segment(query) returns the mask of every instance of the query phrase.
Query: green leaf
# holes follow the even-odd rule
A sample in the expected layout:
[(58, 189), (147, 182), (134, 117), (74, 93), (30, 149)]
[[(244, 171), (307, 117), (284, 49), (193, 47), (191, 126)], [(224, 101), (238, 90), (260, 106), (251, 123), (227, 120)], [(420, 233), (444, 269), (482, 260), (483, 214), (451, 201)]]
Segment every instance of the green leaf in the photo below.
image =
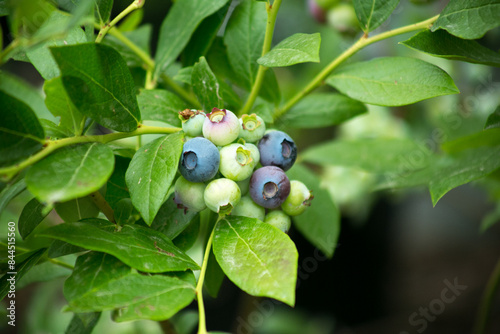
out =
[(267, 18), (265, 4), (254, 1), (243, 1), (235, 9), (228, 22), (224, 36), (224, 42), (227, 48), (227, 53), (230, 64), (237, 76), (233, 81), (249, 91), (255, 81), (258, 68), (257, 59), (261, 56), (266, 26)]
[(310, 242), (327, 256), (331, 258), (334, 253), (340, 231), (340, 213), (327, 190), (320, 188), (320, 181), (314, 173), (301, 164), (295, 164), (287, 173), (291, 180), (298, 180), (304, 183), (312, 192), (314, 197), (309, 208), (301, 215), (292, 217), (295, 226)]
[(7, 4), (7, 0), (0, 0), (0, 17), (3, 16), (5, 16), (9, 14), (10, 10), (9, 11), (9, 6)]
[(477, 39), (483, 36), (487, 31), (500, 25), (500, 0), (477, 0), (473, 1), (465, 0), (451, 0), (441, 13), (438, 19), (430, 30), (434, 31), (441, 28), (446, 30), (457, 37), (468, 39)]
[(197, 212), (192, 211), (183, 209), (179, 209), (174, 201), (174, 194), (172, 194), (163, 204), (159, 210), (152, 224), (151, 223), (151, 228), (162, 233), (172, 240), (176, 238), (182, 231), (188, 227), (197, 214)]
[(113, 5), (113, 0), (95, 0), (95, 17), (98, 21), (96, 22), (105, 23), (109, 22)]
[(494, 147), (499, 145), (500, 141), (500, 128), (492, 128), (490, 129), (484, 130), (473, 134), (450, 141), (446, 142), (441, 145), (442, 150), (449, 153), (455, 153), (463, 151), (468, 149), (481, 147), (484, 146), (489, 146)]
[(52, 53), (61, 71), (63, 83), (69, 96), (80, 112), (94, 119), (102, 125), (118, 131), (131, 131), (135, 130), (141, 117), (135, 94), (134, 82), (126, 64), (117, 51), (107, 46), (93, 43), (51, 48)]
[(61, 127), (72, 130), (73, 134), (78, 135), (82, 133), (84, 126), (84, 117), (75, 106), (66, 92), (61, 77), (58, 77), (44, 82), (44, 91), (46, 95), (45, 103), (47, 107), (54, 116), (60, 116), (60, 121), (59, 123)]
[(85, 144), (62, 148), (46, 158), (38, 162), (29, 169), (26, 177), (26, 181), (28, 189), (39, 201), (47, 203), (62, 202), (88, 195), (102, 187), (106, 182), (112, 173), (114, 165), (114, 159), (112, 150), (106, 145), (98, 143), (89, 143)]
[(216, 258), (222, 269), (229, 279), (245, 292), (255, 296), (263, 296), (273, 298), (292, 306), (295, 304), (295, 292), (298, 262), (298, 254), (294, 243), (285, 233), (270, 225), (253, 218), (233, 216), (227, 216), (218, 222), (215, 229), (213, 243), (213, 248)]
[(372, 31), (378, 27), (387, 19), (397, 6), (400, 0), (353, 0), (353, 5), (362, 29), (366, 33)]
[(57, 258), (59, 257), (77, 253), (85, 252), (88, 250), (77, 246), (75, 246), (60, 240), (54, 240), (50, 246), (48, 250), (48, 257), (53, 258)]
[(371, 104), (386, 106), (398, 106), (410, 104), (437, 96), (460, 93), (448, 74), (437, 66), (418, 59), (403, 57), (385, 57), (348, 65), (333, 73), (325, 82), (352, 98)]
[(201, 57), (206, 55), (212, 44), (226, 16), (230, 3), (227, 3), (213, 14), (203, 20), (191, 37), (181, 58), (183, 66), (191, 66)]
[[(194, 284), (189, 283), (174, 276), (164, 276), (160, 275), (146, 276), (135, 273), (120, 278), (102, 286), (100, 291), (92, 291), (78, 299), (74, 300), (70, 305), (69, 310), (80, 312), (89, 310), (105, 310), (118, 309), (115, 313), (113, 319), (118, 322), (145, 319), (160, 321), (168, 319), (176, 313), (191, 303), (195, 296), (195, 291)], [(191, 280), (194, 282), (194, 275)]]
[(78, 257), (74, 272), (65, 282), (64, 293), (69, 302), (69, 310), (83, 312), (119, 309), (114, 319), (120, 321), (140, 319), (164, 320), (189, 304), (194, 297), (194, 275), (190, 272), (186, 273), (179, 277), (173, 276), (147, 276), (132, 272), (129, 268), (112, 256), (101, 253), (91, 252)]
[(19, 220), (18, 229), (21, 236), (24, 239), (39, 225), (48, 214), (50, 212), (43, 213), (44, 205), (39, 202), (36, 198), (34, 198), (26, 204), (21, 213)]
[[(8, 269), (8, 272), (0, 278), (0, 301), (9, 293), (10, 289), (10, 281), (7, 280), (13, 278), (16, 284), (26, 273), (30, 271), (32, 267), (36, 265), (47, 249), (41, 249), (32, 253), (27, 259), (20, 263), (16, 263), (14, 267)], [(9, 272), (16, 272), (16, 274), (9, 274)]]
[(198, 238), (200, 231), (200, 218), (198, 214), (190, 223), (173, 241), (176, 247), (186, 252), (192, 248)]
[[(305, 161), (322, 165), (332, 165), (359, 168), (371, 173), (382, 173), (405, 170), (408, 166), (412, 170), (423, 168), (428, 165), (431, 153), (425, 146), (421, 146), (409, 140), (399, 139), (380, 139), (336, 140), (320, 144), (310, 148), (302, 154), (302, 159)], [(412, 156), (417, 155), (418, 160)]]
[(179, 161), (183, 145), (183, 133), (177, 133), (159, 138), (149, 143), (136, 152), (131, 162), (126, 174), (126, 182), (130, 192), (132, 202), (147, 224), (151, 225), (166, 196), (177, 171)]
[(498, 106), (492, 114), (490, 114), (487, 120), (484, 128), (485, 130), (487, 129), (496, 128), (500, 127), (500, 106)]
[(315, 93), (305, 97), (286, 114), (282, 117), (281, 121), (288, 126), (295, 128), (315, 128), (326, 127), (339, 124), (359, 115), (367, 112), (366, 106), (362, 103), (340, 94), (324, 93)]
[(94, 328), (97, 324), (101, 316), (101, 312), (90, 312), (88, 313), (75, 313), (65, 332), (67, 334), (91, 334)]
[(188, 269), (198, 270), (199, 266), (194, 261), (173, 245), (173, 243), (161, 233), (154, 230), (136, 225), (124, 225), (120, 231), (113, 231), (114, 224), (97, 219), (89, 219), (81, 222), (66, 223), (54, 226), (40, 233), (39, 235), (65, 241), (74, 245), (97, 251), (104, 252), (113, 255), (126, 264), (141, 271), (154, 273), (170, 271), (184, 271)]
[(428, 30), (424, 30), (405, 41), (401, 43), (413, 49), (438, 57), (449, 59), (500, 67), (500, 54), (483, 46), (475, 41), (462, 39), (454, 36), (443, 30), (439, 30), (432, 32)]
[(259, 96), (266, 100), (266, 101), (271, 102), (277, 106), (281, 100), (281, 95), (279, 87), (275, 73), (272, 69), (268, 69), (264, 74), (264, 81), (261, 88), (259, 92)]
[(125, 176), (127, 170), (130, 163), (130, 159), (118, 156), (115, 155), (115, 167), (111, 176), (107, 182), (106, 189), (105, 199), (112, 208), (115, 209), (115, 205), (122, 199), (131, 197), (130, 196), (128, 189), (126, 185)]
[(126, 275), (132, 273), (132, 269), (111, 255), (99, 252), (89, 252), (78, 257), (72, 275), (65, 281), (64, 288), (64, 294), (70, 305), (73, 300), (77, 299), (94, 290), (99, 290), (101, 286)]
[(321, 39), (320, 33), (310, 34), (297, 33), (287, 38), (274, 47), (265, 55), (257, 60), (258, 64), (268, 67), (280, 67), (289, 66), (300, 63), (309, 62), (320, 62), (319, 53)]
[(481, 178), (500, 168), (500, 147), (482, 147), (463, 151), (444, 158), (439, 162), (438, 168), (434, 167), (431, 180), (429, 184), (429, 189), (434, 207), (439, 200), (450, 190), (474, 180)]
[(118, 25), (118, 29), (122, 32), (128, 32), (136, 30), (142, 22), (144, 14), (144, 8), (141, 8), (136, 10), (131, 13), (121, 21), (119, 27)]
[(194, 91), (204, 110), (211, 110), (215, 107), (222, 108), (223, 106), (221, 90), (216, 77), (215, 76), (206, 61), (205, 57), (201, 57), (198, 63), (194, 65), (192, 73), (191, 80)]
[(155, 58), (156, 67), (155, 76), (158, 77), (159, 73), (165, 71), (168, 66), (171, 65), (185, 47), (198, 26), (204, 19), (217, 11), (225, 5), (228, 0), (215, 0), (211, 1), (199, 0), (183, 0), (174, 3), (166, 18), (163, 22), (160, 30), (158, 47)]
[[(39, 44), (34, 47), (27, 50), (26, 55), (29, 60), (45, 80), (49, 80), (54, 78), (60, 76), (60, 71), (49, 49), (50, 47), (57, 46), (80, 44), (86, 42), (86, 37), (84, 31), (79, 27), (75, 27), (62, 35), (58, 35), (51, 38), (44, 42)], [(68, 16), (59, 12), (54, 11), (44, 25), (45, 26), (50, 24), (57, 25), (65, 24), (68, 19)]]
[(6, 184), (2, 189), (0, 193), (0, 212), (3, 212), (6, 207), (9, 203), (9, 202), (23, 191), (26, 189), (26, 184), (24, 179), (22, 178), (21, 178), (11, 183)]
[(42, 148), (42, 143), (44, 140), (44, 131), (36, 116), (29, 106), (17, 99), (1, 91), (0, 92), (0, 104), (3, 110), (0, 114), (0, 166), (12, 165), (13, 163), (29, 156)]
[(5, 72), (0, 71), (0, 90), (12, 96), (26, 104), (33, 110), (38, 117), (47, 119), (53, 122), (57, 122), (57, 120), (49, 111), (46, 106), (43, 98), (37, 89), (19, 78)]
[(72, 131), (71, 131), (65, 127), (60, 126), (48, 120), (44, 119), (39, 120), (44, 130), (46, 137), (47, 138), (54, 139), (58, 139), (70, 137), (74, 135)]
[(143, 120), (152, 120), (161, 121), (172, 125), (173, 126), (180, 127), (181, 123), (178, 112), (188, 108), (187, 103), (183, 101), (180, 97), (166, 90), (158, 89), (152, 90), (141, 90), (140, 94), (137, 97)]

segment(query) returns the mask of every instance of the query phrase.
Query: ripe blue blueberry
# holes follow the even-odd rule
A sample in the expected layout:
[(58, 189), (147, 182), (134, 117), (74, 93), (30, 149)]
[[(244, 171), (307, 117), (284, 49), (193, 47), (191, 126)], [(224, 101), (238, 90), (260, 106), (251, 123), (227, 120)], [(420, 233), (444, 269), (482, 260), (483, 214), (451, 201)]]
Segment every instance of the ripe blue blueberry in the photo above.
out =
[(274, 210), (270, 212), (265, 216), (264, 222), (269, 224), (281, 230), (285, 233), (287, 233), (290, 228), (291, 224), (291, 219), (287, 214), (280, 210)]
[(285, 171), (292, 167), (297, 157), (297, 149), (293, 140), (285, 133), (281, 131), (270, 131), (259, 141), (258, 146), (260, 153), (260, 161), (263, 166), (275, 166), (279, 167)]
[(241, 127), (239, 135), (243, 139), (248, 142), (255, 142), (261, 139), (265, 133), (266, 127), (263, 119), (255, 114), (248, 115), (244, 114), (240, 119)]
[(174, 200), (178, 205), (179, 208), (183, 208), (188, 209), (195, 212), (199, 212), (205, 209), (206, 205), (204, 199), (204, 193), (206, 186), (204, 183), (196, 183), (188, 181), (184, 177), (180, 176), (177, 180), (175, 184), (175, 195)]
[(202, 130), (205, 118), (207, 118), (205, 113), (203, 111), (194, 109), (186, 109), (178, 113), (182, 123), (182, 128), (185, 133), (190, 136), (194, 137), (202, 135)]
[(206, 116), (203, 126), (203, 136), (218, 146), (224, 146), (229, 144), (239, 137), (240, 125), (239, 121), (236, 115), (229, 110), (223, 109), (213, 108), (212, 112)]
[(232, 209), (237, 205), (241, 198), (241, 192), (236, 182), (226, 178), (219, 178), (221, 179), (216, 179), (210, 182), (207, 186), (204, 193), (204, 199), (206, 204), (209, 209), (217, 213), (222, 214), (227, 214), (231, 213)]
[(225, 177), (235, 181), (241, 181), (250, 177), (260, 158), (258, 150), (253, 144), (242, 144), (236, 143), (225, 146), (220, 149), (220, 172)]
[(290, 193), (290, 181), (282, 169), (274, 166), (268, 166), (257, 169), (252, 176), (250, 182), (250, 188), (249, 193), (255, 203), (265, 208), (271, 209), (279, 207), (283, 203)]
[(311, 203), (310, 203), (313, 198), (311, 192), (306, 185), (301, 182), (293, 179), (290, 183), (291, 187), (290, 193), (289, 195), (282, 205), (282, 209), (287, 215), (294, 216), (302, 214)]
[(263, 222), (265, 215), (265, 209), (257, 204), (252, 200), (250, 196), (245, 196), (241, 198), (241, 199), (234, 209), (231, 211), (231, 215), (238, 216), (243, 216), (257, 219)]
[(213, 178), (216, 174), (218, 170), (220, 161), (219, 151), (215, 145), (207, 139), (200, 137), (196, 137), (186, 142), (184, 145), (179, 164), (179, 171), (186, 180), (193, 182), (204, 182)]

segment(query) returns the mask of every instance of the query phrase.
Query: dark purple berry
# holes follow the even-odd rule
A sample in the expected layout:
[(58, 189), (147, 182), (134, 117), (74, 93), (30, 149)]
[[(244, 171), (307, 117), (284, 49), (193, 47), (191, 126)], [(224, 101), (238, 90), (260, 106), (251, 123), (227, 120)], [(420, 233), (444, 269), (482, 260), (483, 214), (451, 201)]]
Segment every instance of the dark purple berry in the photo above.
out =
[(258, 146), (260, 154), (260, 161), (263, 166), (276, 166), (286, 171), (292, 167), (297, 157), (297, 149), (293, 139), (285, 133), (281, 131), (271, 131), (264, 135), (263, 138), (259, 141)]
[(267, 166), (258, 169), (253, 174), (250, 180), (250, 187), (249, 192), (254, 202), (265, 208), (271, 209), (279, 207), (286, 199), (290, 192), (290, 182), (283, 170), (278, 167), (272, 166)]

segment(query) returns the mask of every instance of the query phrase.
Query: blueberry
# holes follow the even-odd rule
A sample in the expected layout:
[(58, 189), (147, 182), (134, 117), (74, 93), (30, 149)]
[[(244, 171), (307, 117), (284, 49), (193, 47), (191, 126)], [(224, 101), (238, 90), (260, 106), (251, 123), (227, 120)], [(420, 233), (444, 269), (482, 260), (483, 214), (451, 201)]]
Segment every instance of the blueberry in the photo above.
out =
[(175, 184), (175, 195), (174, 200), (178, 205), (179, 208), (183, 208), (191, 210), (195, 212), (199, 212), (205, 209), (206, 205), (204, 199), (204, 193), (206, 186), (204, 183), (196, 183), (188, 181), (184, 177), (180, 176), (177, 180)]
[(250, 196), (245, 196), (241, 198), (241, 199), (234, 209), (232, 210), (231, 215), (238, 216), (243, 216), (257, 219), (263, 222), (265, 215), (265, 209), (257, 204), (252, 200)]
[(220, 214), (227, 214), (231, 213), (232, 209), (237, 205), (241, 198), (241, 192), (237, 184), (233, 181), (229, 179), (224, 178), (220, 178), (212, 181), (208, 184), (205, 190), (204, 195), (204, 199), (206, 204), (209, 209)]
[(182, 123), (182, 128), (185, 133), (190, 136), (194, 137), (202, 135), (202, 130), (205, 118), (207, 118), (205, 113), (203, 111), (194, 109), (186, 109), (178, 113)]
[(240, 119), (241, 126), (239, 136), (241, 138), (248, 142), (255, 142), (261, 139), (265, 133), (266, 127), (263, 119), (255, 114), (248, 115), (244, 114)]
[(301, 182), (293, 179), (290, 183), (291, 189), (289, 195), (282, 205), (282, 209), (287, 215), (294, 216), (302, 214), (310, 204), (313, 197), (310, 190), (308, 189), (306, 185)]
[(250, 182), (250, 194), (255, 203), (265, 208), (271, 209), (279, 207), (286, 199), (290, 192), (290, 182), (283, 170), (278, 167), (272, 166), (268, 166), (257, 169), (252, 176)]
[(207, 139), (200, 137), (196, 137), (186, 142), (184, 145), (179, 164), (179, 171), (186, 180), (193, 182), (204, 182), (213, 178), (216, 174), (218, 170), (220, 161), (219, 151), (215, 145)]
[(225, 177), (235, 181), (241, 181), (249, 178), (251, 175), (260, 158), (258, 150), (253, 144), (246, 144), (244, 145), (237, 143), (225, 146), (220, 149), (220, 172)]
[(259, 141), (258, 146), (260, 153), (260, 161), (263, 166), (275, 166), (279, 167), (285, 171), (292, 167), (297, 157), (297, 149), (293, 140), (285, 133), (281, 131), (270, 131)]
[(281, 230), (285, 233), (287, 233), (290, 228), (291, 224), (291, 220), (290, 218), (287, 214), (280, 210), (274, 210), (270, 212), (265, 216), (264, 222), (269, 224)]
[(240, 125), (239, 121), (236, 115), (229, 110), (223, 109), (213, 108), (212, 112), (205, 118), (203, 125), (203, 136), (218, 146), (224, 146), (232, 142), (239, 137)]

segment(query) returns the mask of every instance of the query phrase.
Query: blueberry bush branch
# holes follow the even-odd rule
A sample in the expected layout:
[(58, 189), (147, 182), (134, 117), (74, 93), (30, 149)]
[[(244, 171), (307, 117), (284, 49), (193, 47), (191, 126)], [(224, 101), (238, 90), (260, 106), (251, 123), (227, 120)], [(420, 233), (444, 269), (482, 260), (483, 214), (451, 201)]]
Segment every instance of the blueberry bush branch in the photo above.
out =
[(275, 121), (282, 116), (296, 104), (316, 88), (321, 85), (328, 75), (334, 71), (339, 66), (353, 55), (365, 47), (376, 42), (405, 33), (423, 29), (427, 29), (438, 19), (439, 15), (420, 22), (395, 29), (370, 37), (365, 34), (355, 43), (336, 58), (317, 75), (312, 79), (310, 83), (289, 100), (283, 107), (276, 109), (273, 117)]
[(158, 127), (154, 126), (140, 125), (135, 131), (129, 132), (119, 132), (102, 135), (96, 135), (72, 137), (54, 140), (46, 140), (43, 149), (20, 163), (8, 167), (0, 168), (0, 177), (5, 180), (12, 178), (15, 174), (39, 161), (47, 156), (51, 153), (60, 148), (76, 144), (93, 142), (106, 143), (124, 138), (133, 137), (145, 134), (169, 134), (177, 132), (181, 130), (180, 128), (172, 127)]
[(136, 10), (143, 7), (145, 2), (145, 0), (136, 0), (131, 4), (111, 21), (109, 24), (105, 24), (105, 26), (101, 28), (96, 39), (95, 43), (100, 43), (105, 36), (112, 27), (113, 27), (121, 20), (126, 16), (135, 10)]
[[(199, 313), (198, 334), (207, 334), (206, 323), (206, 318), (204, 305), (203, 298), (203, 287), (206, 273), (214, 235), (215, 229), (215, 225), (209, 237), (205, 250), (203, 261), (199, 277), (196, 288), (196, 292), (198, 305)], [(216, 223), (220, 220), (220, 216)]]
[[(268, 53), (271, 47), (273, 36), (277, 15), (281, 4), (281, 0), (275, 0), (271, 5), (268, 1), (266, 4), (267, 16), (267, 22), (265, 36), (261, 55), (263, 56)], [(239, 112), (239, 116), (246, 114), (250, 111), (258, 95), (263, 83), (265, 73), (268, 68), (260, 64), (259, 66), (256, 78), (251, 90), (251, 91), (245, 104)]]

